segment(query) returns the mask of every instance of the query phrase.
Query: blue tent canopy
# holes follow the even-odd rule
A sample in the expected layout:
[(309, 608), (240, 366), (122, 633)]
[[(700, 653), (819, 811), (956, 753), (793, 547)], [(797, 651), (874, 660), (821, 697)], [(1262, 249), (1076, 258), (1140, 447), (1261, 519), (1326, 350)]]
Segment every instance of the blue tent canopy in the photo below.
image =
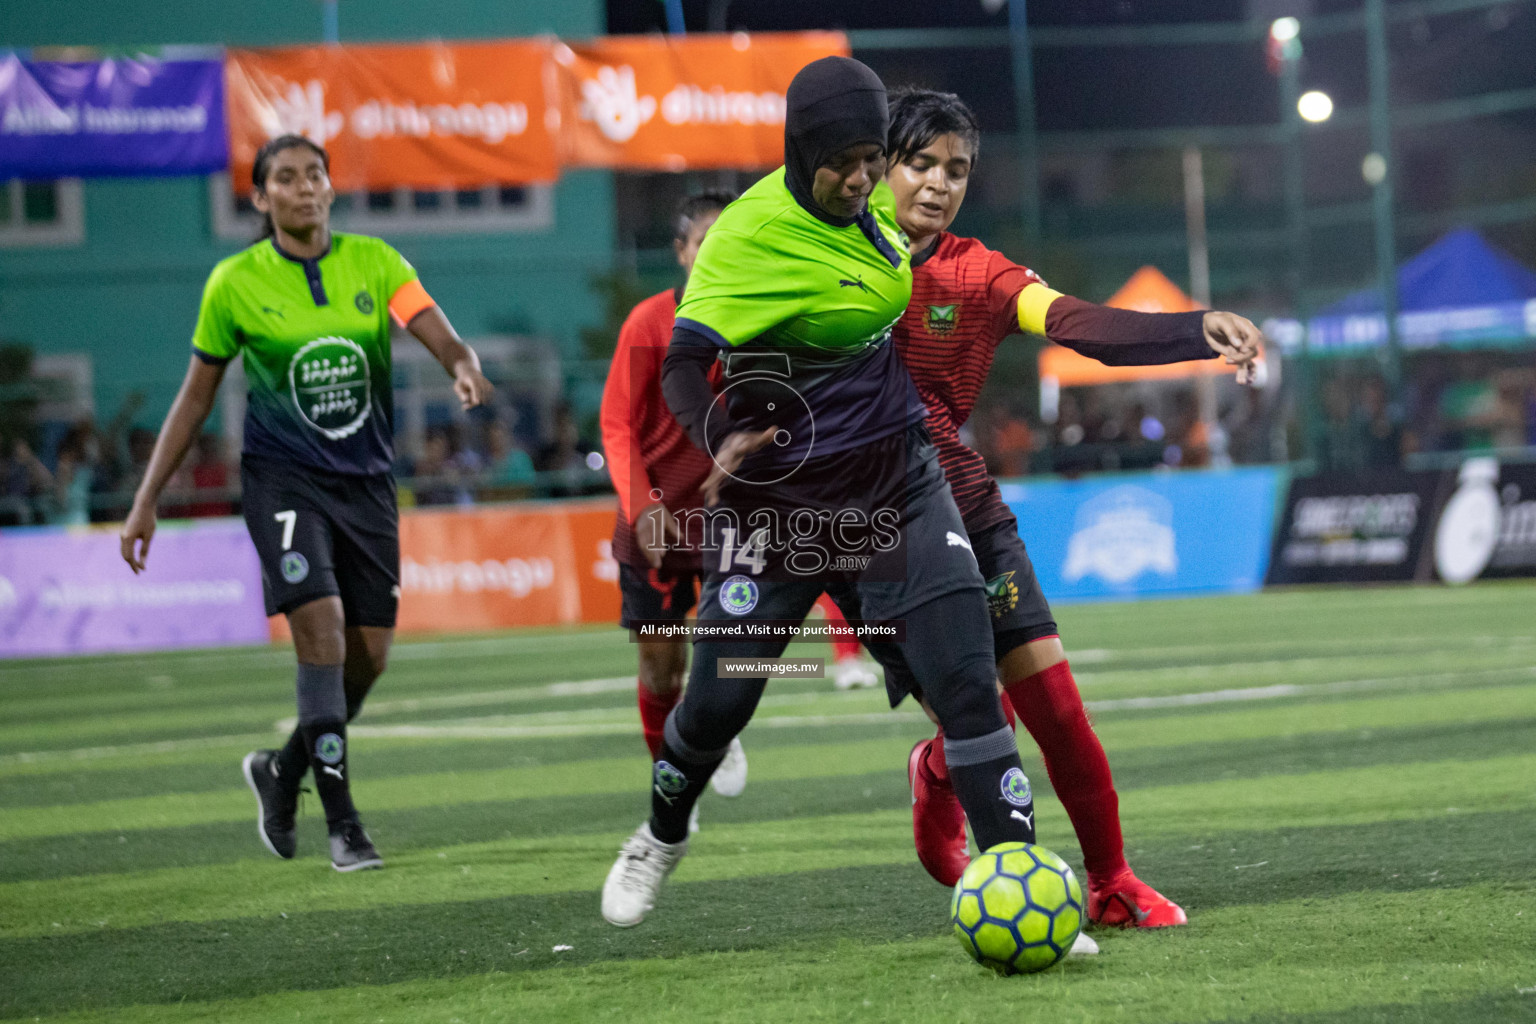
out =
[[(1460, 226), (1399, 267), (1397, 278), (1399, 294), (1398, 336), (1404, 349), (1412, 351), (1444, 347), (1467, 348), (1529, 345), (1536, 336), (1536, 273), (1492, 246), (1473, 229)], [(1319, 354), (1347, 354), (1382, 346), (1387, 342), (1387, 330), (1380, 293), (1373, 288), (1349, 295), (1306, 323), (1306, 331), (1294, 320), (1266, 321), (1265, 330), (1289, 354), (1300, 350), (1304, 333), (1310, 350)]]
[[(1400, 311), (1408, 312), (1455, 307), (1484, 306), (1536, 298), (1536, 273), (1490, 244), (1473, 228), (1457, 227), (1399, 267), (1397, 274)], [(1367, 289), (1354, 293), (1319, 312), (1321, 317), (1380, 314), (1384, 305), (1377, 289)]]

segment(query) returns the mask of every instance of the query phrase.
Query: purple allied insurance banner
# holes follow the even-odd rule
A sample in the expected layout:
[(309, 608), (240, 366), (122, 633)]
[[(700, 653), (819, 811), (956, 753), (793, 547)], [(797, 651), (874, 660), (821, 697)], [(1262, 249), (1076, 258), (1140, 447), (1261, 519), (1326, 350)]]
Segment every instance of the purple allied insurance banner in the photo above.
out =
[(146, 572), (136, 577), (121, 558), (117, 533), (106, 529), (43, 527), (0, 530), (0, 658), (266, 643), (269, 639), (258, 558), (240, 519), (220, 519), (162, 525), (153, 539)]
[(227, 168), (228, 150), (222, 61), (214, 60), (111, 59), (89, 62), (32, 62), (10, 52), (0, 54), (0, 181), (10, 178), (52, 179), (69, 177), (204, 174)]

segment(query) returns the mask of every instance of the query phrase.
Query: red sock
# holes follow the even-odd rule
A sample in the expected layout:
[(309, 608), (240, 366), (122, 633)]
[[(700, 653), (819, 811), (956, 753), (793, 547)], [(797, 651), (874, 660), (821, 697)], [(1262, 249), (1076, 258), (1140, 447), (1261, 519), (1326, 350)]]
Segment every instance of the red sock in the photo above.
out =
[(1081, 846), (1089, 879), (1106, 879), (1126, 868), (1116, 793), (1108, 760), (1089, 720), (1068, 663), (1063, 661), (1031, 676), (1006, 683), (1004, 687), (1025, 726), (1041, 750), (1051, 784), (1070, 817)]
[(1017, 718), (1016, 711), (1009, 696), (1005, 690), (999, 694), (1002, 708), (1009, 729), (1016, 731), (1017, 727)]
[(645, 741), (650, 750), (653, 761), (660, 758), (664, 739), (664, 728), (666, 719), (681, 697), (681, 690), (668, 694), (656, 694), (649, 690), (642, 682), (637, 685), (639, 712)]
[[(858, 640), (850, 638), (833, 638), (831, 642), (835, 660), (839, 661), (860, 657), (861, 645)], [(847, 629), (848, 623), (828, 594), (822, 594), (817, 603), (822, 609), (829, 625), (838, 628)]]

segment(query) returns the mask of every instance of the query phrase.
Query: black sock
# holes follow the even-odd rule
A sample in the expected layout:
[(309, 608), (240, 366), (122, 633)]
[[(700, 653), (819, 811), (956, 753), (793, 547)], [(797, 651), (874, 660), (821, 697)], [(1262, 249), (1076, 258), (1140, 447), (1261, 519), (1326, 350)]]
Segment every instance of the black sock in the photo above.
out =
[(277, 767), (276, 777), (280, 785), (291, 792), (297, 792), (303, 777), (309, 766), (309, 747), (305, 740), (302, 730), (296, 727), (282, 748), (278, 750), (275, 760)]
[(316, 791), (324, 808), (327, 824), (333, 829), (343, 821), (357, 818), (357, 813), (351, 798), (347, 768), (345, 723), (339, 720), (326, 722), (307, 723), (301, 727), (311, 756)]
[(357, 818), (357, 813), (350, 795), (346, 742), (346, 710), (343, 686), (343, 667), (339, 665), (314, 665), (299, 663), (297, 679), (297, 699), (300, 723), (299, 728), (314, 774), (315, 786), (324, 810), (328, 825), (333, 829), (343, 821)]
[(970, 823), (978, 849), (984, 851), (1002, 842), (1019, 841), (1031, 843), (1035, 842), (1035, 821), (1031, 787), (1023, 771), (1011, 730), (1005, 729), (987, 736), (957, 741), (946, 735), (945, 753), (951, 783)]
[(708, 760), (685, 760), (669, 742), (664, 742), (661, 757), (653, 764), (651, 829), (654, 836), (663, 843), (674, 844), (684, 841), (688, 834), (688, 820), (692, 810), (724, 756)]

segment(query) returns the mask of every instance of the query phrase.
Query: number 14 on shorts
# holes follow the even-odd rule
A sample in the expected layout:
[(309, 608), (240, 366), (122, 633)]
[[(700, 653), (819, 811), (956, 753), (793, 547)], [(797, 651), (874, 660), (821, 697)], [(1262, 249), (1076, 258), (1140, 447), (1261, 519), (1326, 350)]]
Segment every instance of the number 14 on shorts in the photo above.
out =
[(740, 548), (736, 547), (737, 528), (728, 527), (721, 530), (722, 538), (718, 571), (723, 573), (731, 571), (732, 564), (748, 567), (753, 575), (761, 574), (767, 564), (766, 550), (769, 531), (765, 528), (758, 529), (748, 536)]

